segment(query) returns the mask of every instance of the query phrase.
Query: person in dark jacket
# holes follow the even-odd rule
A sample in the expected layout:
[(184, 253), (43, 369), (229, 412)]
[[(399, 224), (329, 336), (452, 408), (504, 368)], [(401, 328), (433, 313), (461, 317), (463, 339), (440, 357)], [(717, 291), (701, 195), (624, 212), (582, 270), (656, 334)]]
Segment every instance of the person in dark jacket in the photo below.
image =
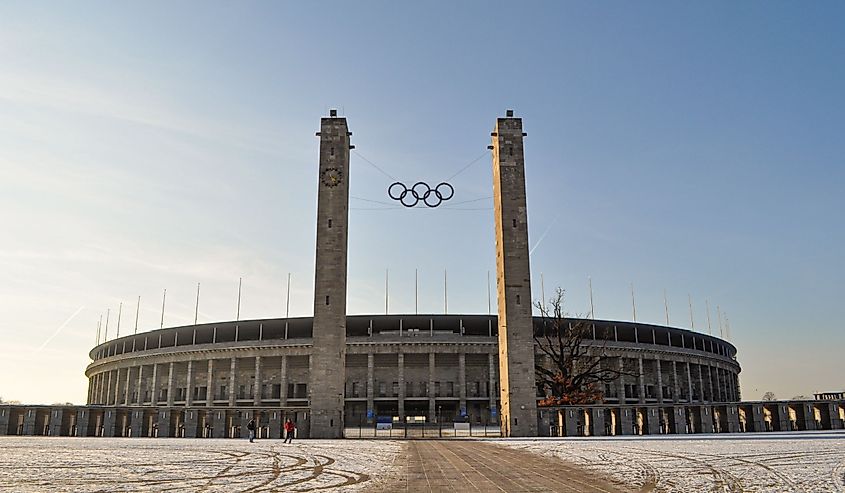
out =
[(250, 419), (250, 420), (247, 425), (247, 427), (249, 435), (249, 439), (250, 443), (254, 442), (256, 426), (254, 419)]

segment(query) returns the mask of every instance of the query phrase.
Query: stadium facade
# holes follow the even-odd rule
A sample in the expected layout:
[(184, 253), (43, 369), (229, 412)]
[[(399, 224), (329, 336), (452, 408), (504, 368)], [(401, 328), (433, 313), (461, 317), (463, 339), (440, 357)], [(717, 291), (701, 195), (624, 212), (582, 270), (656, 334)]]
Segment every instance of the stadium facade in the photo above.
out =
[(223, 322), (160, 329), (107, 341), (90, 350), (87, 406), (0, 406), (0, 434), (44, 434), (94, 436), (145, 436), (232, 437), (244, 435), (247, 421), (256, 418), (261, 435), (279, 437), (283, 418), (295, 419), (301, 435), (319, 438), (340, 438), (350, 426), (373, 427), (384, 419), (401, 423), (474, 423), (497, 426), (503, 436), (640, 434), (843, 428), (845, 402), (833, 400), (789, 403), (741, 402), (736, 348), (725, 340), (679, 328), (622, 321), (586, 320), (592, 330), (583, 344), (610, 357), (606, 362), (621, 374), (605, 387), (603, 404), (538, 409), (534, 363), (547, 364), (533, 337), (541, 321), (532, 315), (522, 123), (511, 111), (497, 120), (491, 136), (493, 175), (498, 315), (346, 315), (350, 137), (346, 120), (334, 112), (321, 119), (314, 306), (314, 317)]

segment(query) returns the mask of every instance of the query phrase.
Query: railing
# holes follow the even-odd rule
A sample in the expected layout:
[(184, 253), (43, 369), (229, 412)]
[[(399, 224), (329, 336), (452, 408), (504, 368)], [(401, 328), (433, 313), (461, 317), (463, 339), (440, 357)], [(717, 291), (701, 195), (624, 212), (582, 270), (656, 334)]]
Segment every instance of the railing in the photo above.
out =
[(501, 432), (498, 424), (485, 422), (479, 423), (456, 423), (452, 422), (424, 423), (401, 422), (379, 423), (374, 421), (369, 423), (364, 419), (351, 423), (347, 421), (344, 431), (344, 438), (420, 439), (427, 438), (501, 437)]

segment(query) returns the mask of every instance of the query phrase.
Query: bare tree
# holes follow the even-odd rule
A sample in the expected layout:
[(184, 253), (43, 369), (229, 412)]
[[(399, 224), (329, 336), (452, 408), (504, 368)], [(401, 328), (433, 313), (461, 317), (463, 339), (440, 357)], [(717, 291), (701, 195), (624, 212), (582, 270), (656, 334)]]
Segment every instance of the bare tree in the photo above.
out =
[(764, 401), (772, 401), (776, 400), (776, 397), (774, 393), (770, 391), (768, 391), (763, 394), (762, 399)]
[[(540, 402), (541, 406), (596, 403), (603, 401), (605, 384), (611, 383), (623, 375), (637, 376), (636, 374), (613, 368), (616, 360), (606, 354), (607, 337), (603, 337), (604, 343), (585, 344), (585, 339), (592, 338), (593, 324), (590, 320), (568, 319), (563, 313), (564, 289), (558, 288), (554, 297), (549, 300), (549, 305), (539, 302), (535, 304), (541, 313), (542, 326), (535, 330), (534, 339), (545, 358), (539, 358), (535, 366), (535, 374), (538, 387), (544, 397)], [(546, 360), (549, 364), (543, 365), (541, 360)]]

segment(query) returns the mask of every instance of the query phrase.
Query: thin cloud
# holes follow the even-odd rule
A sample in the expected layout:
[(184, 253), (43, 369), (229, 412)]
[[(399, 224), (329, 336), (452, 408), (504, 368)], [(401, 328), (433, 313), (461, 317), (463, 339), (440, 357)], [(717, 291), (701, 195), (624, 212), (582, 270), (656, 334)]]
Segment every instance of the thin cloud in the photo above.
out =
[(546, 229), (541, 235), (537, 242), (529, 251), (530, 256), (533, 252), (540, 244), (546, 236), (557, 221), (559, 217), (558, 215), (549, 225)]
[(46, 339), (42, 345), (35, 350), (36, 353), (40, 352), (43, 348), (59, 334), (85, 307), (81, 305), (76, 311), (61, 324), (51, 336)]

